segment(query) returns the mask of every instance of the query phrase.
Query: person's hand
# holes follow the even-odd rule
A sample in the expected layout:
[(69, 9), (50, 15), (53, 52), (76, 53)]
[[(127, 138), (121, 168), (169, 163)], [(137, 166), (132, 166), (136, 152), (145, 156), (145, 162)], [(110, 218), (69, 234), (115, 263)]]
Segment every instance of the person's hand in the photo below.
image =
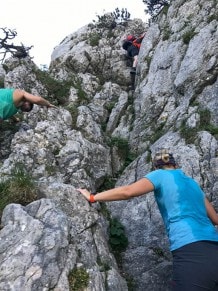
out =
[(14, 116), (13, 116), (9, 119), (13, 122), (16, 123), (20, 122), (20, 119), (18, 117)]
[(49, 103), (47, 107), (49, 108), (53, 108), (58, 109), (58, 107), (50, 103)]
[(90, 201), (90, 197), (91, 193), (86, 189), (83, 189), (80, 188), (76, 190), (78, 191), (89, 201)]

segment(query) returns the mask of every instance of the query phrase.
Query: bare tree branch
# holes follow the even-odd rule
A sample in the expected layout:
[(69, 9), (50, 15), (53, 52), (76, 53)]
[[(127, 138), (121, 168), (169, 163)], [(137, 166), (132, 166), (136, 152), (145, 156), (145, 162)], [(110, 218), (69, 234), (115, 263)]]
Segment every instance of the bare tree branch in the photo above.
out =
[(9, 43), (8, 42), (9, 40), (13, 40), (17, 35), (17, 34), (16, 30), (14, 30), (6, 28), (0, 28), (0, 31), (2, 31), (2, 35), (0, 38), (0, 54), (3, 55), (0, 59), (0, 61), (2, 64), (9, 52), (13, 57), (21, 58), (24, 58), (28, 56), (29, 56), (29, 50), (34, 46), (26, 47), (21, 43), (21, 45), (14, 45), (13, 42)]

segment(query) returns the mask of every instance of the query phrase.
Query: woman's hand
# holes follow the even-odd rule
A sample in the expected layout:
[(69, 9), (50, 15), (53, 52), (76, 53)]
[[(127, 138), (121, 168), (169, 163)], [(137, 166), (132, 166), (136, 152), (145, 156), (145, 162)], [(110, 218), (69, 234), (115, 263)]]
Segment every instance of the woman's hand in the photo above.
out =
[(90, 197), (91, 193), (86, 189), (82, 189), (80, 188), (76, 190), (79, 191), (86, 199), (86, 200), (90, 201)]

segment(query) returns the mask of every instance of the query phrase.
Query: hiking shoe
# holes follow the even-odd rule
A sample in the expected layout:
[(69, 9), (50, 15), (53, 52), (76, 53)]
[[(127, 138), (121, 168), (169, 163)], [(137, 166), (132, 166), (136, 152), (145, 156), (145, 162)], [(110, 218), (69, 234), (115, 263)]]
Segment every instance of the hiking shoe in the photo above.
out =
[(132, 67), (130, 73), (131, 74), (136, 74), (136, 68), (134, 67)]

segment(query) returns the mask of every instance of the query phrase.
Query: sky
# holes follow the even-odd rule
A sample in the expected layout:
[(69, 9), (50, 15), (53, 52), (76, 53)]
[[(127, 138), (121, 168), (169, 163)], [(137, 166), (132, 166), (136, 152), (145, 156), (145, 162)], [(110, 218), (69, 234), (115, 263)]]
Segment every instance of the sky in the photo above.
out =
[(146, 7), (142, 0), (66, 0), (3, 0), (0, 5), (0, 28), (16, 29), (17, 35), (12, 41), (14, 45), (20, 45), (22, 44), (27, 47), (33, 46), (29, 53), (33, 60), (34, 63), (41, 68), (44, 65), (49, 66), (53, 49), (68, 35), (76, 31), (83, 26), (88, 24), (94, 20), (97, 20), (97, 15), (101, 16), (108, 12), (113, 12), (118, 7), (119, 9), (126, 8), (131, 15), (131, 19), (135, 18), (139, 18), (146, 22), (146, 15), (144, 11)]

